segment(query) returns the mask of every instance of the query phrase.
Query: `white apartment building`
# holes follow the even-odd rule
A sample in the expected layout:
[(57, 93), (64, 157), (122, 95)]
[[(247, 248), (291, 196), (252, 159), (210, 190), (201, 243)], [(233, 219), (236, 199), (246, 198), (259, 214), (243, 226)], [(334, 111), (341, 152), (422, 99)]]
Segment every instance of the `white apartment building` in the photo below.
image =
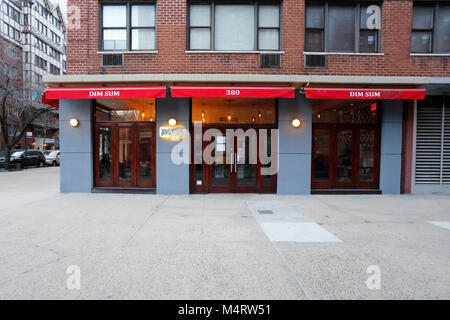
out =
[[(1, 0), (0, 19), (0, 37), (3, 50), (2, 55), (15, 56), (22, 56), (21, 63), (19, 58), (18, 63), (10, 66), (11, 72), (15, 72), (22, 77), (24, 89), (35, 99), (40, 99), (45, 86), (42, 80), (44, 75), (50, 74), (55, 75), (63, 75), (66, 71), (66, 26), (59, 6), (48, 0)], [(44, 149), (44, 145), (39, 142), (49, 135), (47, 141), (57, 140), (58, 127), (57, 122), (57, 111), (52, 115), (47, 115), (33, 124), (33, 142), (30, 146)], [(48, 128), (52, 129), (49, 134)]]

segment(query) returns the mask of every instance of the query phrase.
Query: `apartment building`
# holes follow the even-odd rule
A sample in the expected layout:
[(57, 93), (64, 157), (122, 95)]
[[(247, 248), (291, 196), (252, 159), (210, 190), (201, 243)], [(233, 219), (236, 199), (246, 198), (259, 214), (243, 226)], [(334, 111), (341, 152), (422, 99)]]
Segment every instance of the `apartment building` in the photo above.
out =
[[(50, 1), (44, 0), (23, 1), (9, 0), (2, 0), (0, 16), (2, 45), (18, 53), (13, 56), (17, 58), (14, 67), (24, 89), (24, 93), (29, 95), (32, 99), (39, 100), (44, 90), (43, 76), (47, 74), (62, 75), (66, 73), (66, 26), (60, 8)], [(43, 115), (35, 120), (26, 138), (17, 147), (23, 148), (28, 147), (42, 150), (59, 147), (58, 126), (58, 111)], [(10, 125), (9, 134), (13, 134), (22, 119), (12, 116)], [(14, 106), (10, 106), (13, 111)]]
[(77, 7), (79, 21), (68, 32), (68, 67), (66, 76), (46, 76), (44, 80), (49, 85), (44, 98), (48, 103), (59, 103), (62, 158), (61, 192), (153, 192), (167, 194), (242, 192), (291, 194), (330, 193), (395, 193), (450, 191), (450, 64), (450, 4), (446, 1), (414, 1), (410, 0), (358, 1), (259, 0), (245, 1), (183, 0), (127, 1), (69, 0), (69, 6)]

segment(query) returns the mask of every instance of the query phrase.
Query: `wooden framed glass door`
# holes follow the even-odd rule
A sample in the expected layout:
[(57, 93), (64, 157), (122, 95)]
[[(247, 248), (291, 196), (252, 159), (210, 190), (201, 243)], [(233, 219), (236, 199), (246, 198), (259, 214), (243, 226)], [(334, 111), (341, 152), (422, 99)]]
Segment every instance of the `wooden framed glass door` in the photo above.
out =
[(312, 169), (312, 189), (375, 189), (379, 187), (380, 131), (378, 125), (341, 125), (313, 124)]
[(95, 185), (97, 187), (145, 188), (150, 188), (155, 187), (155, 127), (154, 123), (97, 123), (95, 127), (95, 150), (94, 155)]
[[(227, 141), (225, 130), (221, 130), (223, 136), (216, 136), (212, 137), (212, 142), (214, 145), (214, 149), (212, 153), (213, 160), (212, 164), (206, 166), (206, 170), (209, 174), (208, 175), (209, 179), (208, 184), (210, 192), (228, 193), (233, 192), (235, 184), (235, 176), (233, 175), (234, 165), (234, 151), (235, 149), (234, 142)], [(231, 150), (231, 157), (227, 159), (227, 150)]]
[(195, 193), (276, 193), (276, 188), (277, 174), (271, 174), (263, 175), (262, 167), (270, 168), (273, 163), (262, 164), (259, 155), (260, 147), (263, 146), (267, 156), (270, 158), (273, 152), (271, 142), (270, 129), (264, 129), (268, 134), (267, 139), (261, 142), (260, 141), (259, 129), (254, 129), (254, 135), (250, 134), (240, 138), (235, 137), (232, 141), (228, 141), (226, 137), (226, 128), (220, 128), (222, 136), (212, 137), (211, 142), (203, 142), (202, 147), (203, 152), (212, 144), (214, 148), (212, 155), (213, 159), (212, 163), (194, 164), (191, 167), (191, 190)]

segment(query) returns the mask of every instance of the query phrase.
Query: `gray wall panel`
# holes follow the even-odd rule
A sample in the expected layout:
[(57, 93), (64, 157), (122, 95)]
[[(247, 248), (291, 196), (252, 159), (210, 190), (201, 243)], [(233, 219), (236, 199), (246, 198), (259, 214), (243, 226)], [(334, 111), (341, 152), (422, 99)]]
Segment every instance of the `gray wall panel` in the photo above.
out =
[[(277, 187), (279, 194), (310, 194), (311, 190), (311, 154), (312, 132), (312, 101), (301, 94), (297, 92), (295, 99), (279, 99), (278, 109), (279, 127), (279, 167)], [(300, 119), (303, 125), (299, 128), (293, 128), (291, 123), (294, 118)]]
[[(162, 139), (159, 136), (159, 128), (162, 126), (167, 126), (169, 118), (175, 118), (179, 124), (184, 126), (189, 130), (190, 106), (190, 98), (167, 98), (163, 99), (157, 99), (156, 118), (157, 118), (156, 135), (157, 133), (156, 162), (157, 181), (156, 184), (158, 194), (189, 194), (189, 164), (182, 164), (178, 165), (174, 163), (171, 158), (171, 154), (173, 147), (179, 143), (179, 142)], [(186, 151), (190, 153), (189, 146)]]
[[(60, 135), (61, 160), (60, 175), (60, 190), (65, 193), (74, 192), (91, 192), (93, 185), (93, 162), (92, 145), (93, 141), (92, 130), (92, 104), (91, 100), (60, 100), (60, 119), (59, 123)], [(74, 128), (69, 125), (69, 119), (75, 118), (80, 121), (80, 125)]]
[(382, 113), (381, 136), (381, 148), (380, 171), (380, 188), (384, 194), (400, 194), (401, 188), (401, 161), (402, 139), (402, 124), (403, 100), (385, 100), (383, 103)]

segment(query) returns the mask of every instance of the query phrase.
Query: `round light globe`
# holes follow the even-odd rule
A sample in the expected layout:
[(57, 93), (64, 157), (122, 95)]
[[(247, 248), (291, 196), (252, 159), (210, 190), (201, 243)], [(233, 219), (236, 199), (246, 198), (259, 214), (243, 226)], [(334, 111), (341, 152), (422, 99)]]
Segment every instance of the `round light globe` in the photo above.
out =
[(176, 127), (177, 121), (177, 120), (173, 118), (171, 118), (168, 122), (170, 126), (174, 127), (175, 125)]
[(78, 127), (79, 123), (78, 119), (72, 118), (74, 119), (70, 119), (69, 124), (73, 127)]
[(292, 122), (292, 126), (295, 128), (299, 128), (301, 125), (301, 121), (298, 119), (294, 119)]

